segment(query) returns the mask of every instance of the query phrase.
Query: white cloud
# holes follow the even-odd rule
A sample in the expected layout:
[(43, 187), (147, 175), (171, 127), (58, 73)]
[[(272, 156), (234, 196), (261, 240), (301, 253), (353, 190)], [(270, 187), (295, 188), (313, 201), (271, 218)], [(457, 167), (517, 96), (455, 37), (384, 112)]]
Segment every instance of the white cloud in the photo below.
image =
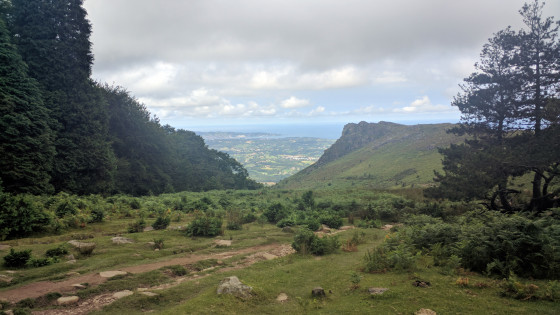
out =
[(449, 105), (436, 105), (432, 104), (428, 96), (423, 96), (422, 98), (414, 100), (410, 105), (405, 107), (399, 108), (393, 110), (394, 112), (407, 113), (416, 113), (437, 112), (452, 112), (457, 110)]
[(308, 115), (311, 116), (318, 116), (324, 113), (325, 111), (325, 107), (321, 106), (319, 106), (317, 107), (311, 111), (310, 111)]
[(374, 77), (373, 82), (379, 84), (383, 84), (400, 83), (408, 81), (406, 77), (403, 73), (390, 71), (383, 71), (381, 74)]
[(292, 108), (299, 108), (311, 106), (309, 100), (303, 99), (299, 99), (293, 96), (288, 99), (282, 101), (281, 106), (283, 108), (291, 109)]

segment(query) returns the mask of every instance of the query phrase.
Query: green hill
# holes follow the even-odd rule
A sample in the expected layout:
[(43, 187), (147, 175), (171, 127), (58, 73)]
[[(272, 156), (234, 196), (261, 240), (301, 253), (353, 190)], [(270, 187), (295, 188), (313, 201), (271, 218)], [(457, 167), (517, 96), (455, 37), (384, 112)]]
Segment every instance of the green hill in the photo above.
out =
[(316, 163), (279, 183), (277, 187), (285, 189), (313, 189), (332, 186), (336, 187), (355, 186), (377, 188), (392, 188), (409, 186), (424, 186), (430, 184), (433, 178), (433, 170), (441, 170), (441, 156), (436, 148), (463, 141), (462, 139), (446, 132), (453, 124), (429, 124), (409, 126), (386, 122), (373, 123), (361, 122), (347, 124), (344, 128), (341, 136), (323, 155)]

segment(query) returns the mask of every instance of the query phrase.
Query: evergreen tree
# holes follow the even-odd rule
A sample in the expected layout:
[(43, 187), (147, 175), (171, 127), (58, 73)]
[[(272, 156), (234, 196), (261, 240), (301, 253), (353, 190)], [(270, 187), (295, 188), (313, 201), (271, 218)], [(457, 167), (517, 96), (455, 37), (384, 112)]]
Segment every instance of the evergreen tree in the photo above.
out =
[(27, 75), (27, 67), (18, 53), (16, 48), (11, 42), (4, 21), (0, 18), (0, 157), (0, 178), (6, 191), (14, 193), (32, 193), (36, 194), (53, 192), (49, 174), (54, 154), (53, 135), (49, 127), (49, 119), (48, 112), (42, 101), (37, 83)]

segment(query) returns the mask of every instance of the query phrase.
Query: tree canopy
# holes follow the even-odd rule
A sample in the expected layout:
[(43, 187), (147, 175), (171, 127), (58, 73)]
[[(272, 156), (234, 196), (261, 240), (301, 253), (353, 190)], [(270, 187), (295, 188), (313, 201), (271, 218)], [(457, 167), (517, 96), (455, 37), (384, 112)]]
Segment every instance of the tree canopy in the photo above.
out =
[[(525, 4), (519, 11), (525, 25), (523, 29), (514, 32), (510, 27), (496, 33), (483, 47), (479, 62), (475, 65), (476, 71), (463, 81), (462, 90), (454, 99), (452, 105), (458, 107), (462, 114), (461, 124), (451, 132), (470, 135), (466, 143), (439, 150), (444, 155), (443, 166), (444, 174), (436, 173), (436, 180), (440, 185), (427, 191), (428, 195), (458, 199), (485, 199), (489, 208), (510, 213), (523, 210), (541, 212), (559, 203), (558, 177), (560, 173), (560, 112), (559, 107), (560, 85), (560, 44), (558, 38), (558, 29), (560, 22), (554, 22), (553, 17), (542, 18), (543, 5), (536, 0), (529, 4)], [(531, 180), (531, 189), (525, 189), (522, 185)]]

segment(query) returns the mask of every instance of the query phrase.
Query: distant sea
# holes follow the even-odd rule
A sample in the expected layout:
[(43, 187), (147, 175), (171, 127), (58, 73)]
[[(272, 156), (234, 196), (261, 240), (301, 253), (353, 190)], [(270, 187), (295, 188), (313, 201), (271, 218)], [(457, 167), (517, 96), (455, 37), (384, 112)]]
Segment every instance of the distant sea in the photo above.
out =
[[(303, 124), (299, 123), (295, 124), (282, 123), (274, 124), (261, 124), (239, 125), (220, 125), (194, 126), (188, 130), (197, 132), (226, 132), (249, 133), (268, 133), (280, 136), (281, 137), (308, 137), (328, 139), (337, 139), (341, 136), (343, 128), (347, 123), (333, 123), (317, 123)], [(394, 122), (407, 125), (422, 124), (441, 123), (443, 121), (417, 121), (413, 122), (407, 121), (396, 121)], [(359, 123), (356, 121), (352, 123)]]
[(310, 125), (296, 124), (284, 124), (250, 125), (233, 125), (194, 127), (191, 129), (196, 132), (226, 132), (249, 133), (267, 133), (276, 135), (282, 137), (308, 137), (328, 139), (336, 139), (340, 138), (345, 123), (327, 123), (323, 124), (314, 124)]

